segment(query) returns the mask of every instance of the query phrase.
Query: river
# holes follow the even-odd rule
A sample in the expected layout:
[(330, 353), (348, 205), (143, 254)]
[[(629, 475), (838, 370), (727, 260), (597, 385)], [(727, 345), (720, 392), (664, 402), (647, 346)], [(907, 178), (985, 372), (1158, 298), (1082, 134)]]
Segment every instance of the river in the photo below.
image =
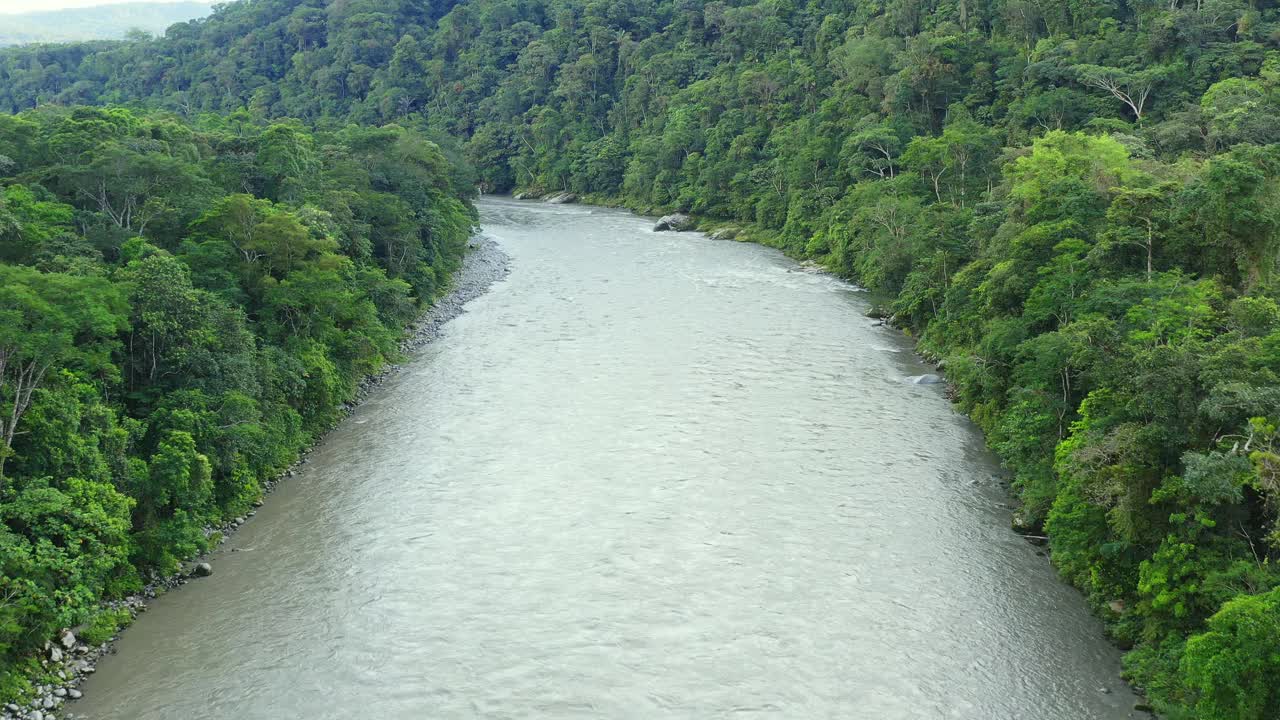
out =
[(1118, 655), (1075, 591), (1062, 584), (1037, 550), (1009, 530), (1008, 497), (978, 432), (952, 409), (939, 386), (913, 385), (904, 378), (926, 372), (901, 336), (866, 319), (866, 296), (833, 278), (806, 271), (771, 249), (688, 234), (652, 234), (650, 221), (614, 210), (485, 199), (482, 224), (512, 258), (512, 272), (450, 324), (318, 447), (307, 464), (211, 559), (216, 575), (165, 595), (120, 639), (117, 656), (103, 661), (71, 711), (94, 720), (181, 718), (774, 718), (1056, 720), (1128, 718), (1136, 698), (1118, 678)]

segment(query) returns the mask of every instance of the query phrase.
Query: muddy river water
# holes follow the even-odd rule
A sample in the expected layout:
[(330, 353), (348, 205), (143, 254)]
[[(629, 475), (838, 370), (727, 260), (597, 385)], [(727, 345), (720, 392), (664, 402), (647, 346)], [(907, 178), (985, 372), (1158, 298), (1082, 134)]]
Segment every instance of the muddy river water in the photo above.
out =
[(685, 234), (654, 234), (650, 222), (620, 211), (485, 199), (482, 226), (511, 257), (511, 271), (360, 407), (212, 560), (215, 575), (163, 596), (123, 637), (116, 656), (103, 661), (72, 711), (95, 720), (341, 718), (752, 718), (1109, 720), (1130, 717), (1135, 698), (1118, 678), (1118, 655), (1075, 591), (1062, 584), (1035, 548), (1009, 530), (1008, 498), (977, 431), (948, 404), (939, 385), (915, 385), (904, 379), (925, 372), (902, 337), (867, 320), (865, 296), (835, 279), (804, 271), (771, 249)]

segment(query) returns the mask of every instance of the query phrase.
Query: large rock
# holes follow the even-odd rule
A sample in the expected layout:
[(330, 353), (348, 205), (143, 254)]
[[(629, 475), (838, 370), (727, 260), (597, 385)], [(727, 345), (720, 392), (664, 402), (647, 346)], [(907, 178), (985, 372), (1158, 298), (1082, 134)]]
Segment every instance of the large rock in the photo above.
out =
[(681, 213), (670, 214), (659, 219), (654, 228), (654, 232), (671, 231), (681, 231), (693, 229), (693, 224), (692, 220), (688, 215)]
[(541, 197), (541, 192), (536, 190), (526, 190), (514, 194), (513, 199), (518, 200), (531, 200)]
[(49, 650), (49, 660), (53, 662), (58, 663), (62, 661), (63, 655), (60, 649), (56, 646), (52, 646)]
[(59, 638), (60, 643), (68, 650), (72, 649), (76, 646), (77, 642), (75, 635), (69, 630), (65, 630)]
[(576, 202), (577, 197), (574, 193), (568, 192), (558, 192), (544, 198), (544, 202), (551, 204), (566, 204)]
[(912, 383), (919, 385), (926, 385), (939, 384), (943, 382), (942, 378), (940, 376), (933, 374), (924, 374), (926, 375), (917, 376), (912, 378)]
[(1019, 510), (1014, 512), (1011, 517), (1011, 528), (1016, 532), (1025, 536), (1038, 532), (1038, 527), (1034, 520)]
[(205, 562), (202, 562), (195, 565), (192, 570), (191, 575), (195, 577), (206, 577), (212, 575), (213, 570), (210, 564)]

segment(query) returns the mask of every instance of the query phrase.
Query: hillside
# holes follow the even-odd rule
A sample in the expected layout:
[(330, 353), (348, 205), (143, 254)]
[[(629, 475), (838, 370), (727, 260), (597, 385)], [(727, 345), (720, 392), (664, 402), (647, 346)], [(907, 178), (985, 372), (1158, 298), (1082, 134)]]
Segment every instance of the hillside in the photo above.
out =
[(213, 4), (208, 2), (140, 2), (84, 8), (9, 14), (0, 14), (0, 46), (40, 43), (123, 39), (130, 30), (138, 30), (154, 35), (162, 35), (170, 25), (207, 16), (212, 10)]
[[(0, 54), (0, 108), (18, 112), (38, 106), (140, 102), (189, 118), (220, 113), (247, 127), (285, 116), (324, 126), (397, 123), (457, 139), (486, 190), (566, 190), (639, 209), (688, 210), (704, 223), (814, 261), (890, 298), (883, 310), (946, 367), (959, 408), (974, 418), (1011, 475), (1022, 530), (1047, 539), (1056, 567), (1082, 591), (1128, 654), (1127, 673), (1170, 717), (1263, 720), (1280, 716), (1280, 414), (1280, 125), (1280, 8), (1274, 0), (1137, 1), (961, 0), (469, 0), (462, 2), (256, 0), (221, 6), (211, 17), (149, 42), (15, 48)], [(23, 136), (0, 132), (0, 155), (19, 158)], [(12, 177), (34, 177), (19, 162)]]

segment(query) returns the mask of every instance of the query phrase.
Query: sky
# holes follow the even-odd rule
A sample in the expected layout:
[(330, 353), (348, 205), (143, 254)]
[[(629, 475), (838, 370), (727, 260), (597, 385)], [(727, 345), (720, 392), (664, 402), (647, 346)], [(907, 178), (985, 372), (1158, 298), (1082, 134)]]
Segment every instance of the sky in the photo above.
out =
[[(24, 12), (95, 6), (99, 5), (116, 4), (127, 2), (135, 2), (139, 0), (0, 0), (0, 14), (19, 13)], [(173, 1), (171, 0), (157, 0), (161, 1)]]

